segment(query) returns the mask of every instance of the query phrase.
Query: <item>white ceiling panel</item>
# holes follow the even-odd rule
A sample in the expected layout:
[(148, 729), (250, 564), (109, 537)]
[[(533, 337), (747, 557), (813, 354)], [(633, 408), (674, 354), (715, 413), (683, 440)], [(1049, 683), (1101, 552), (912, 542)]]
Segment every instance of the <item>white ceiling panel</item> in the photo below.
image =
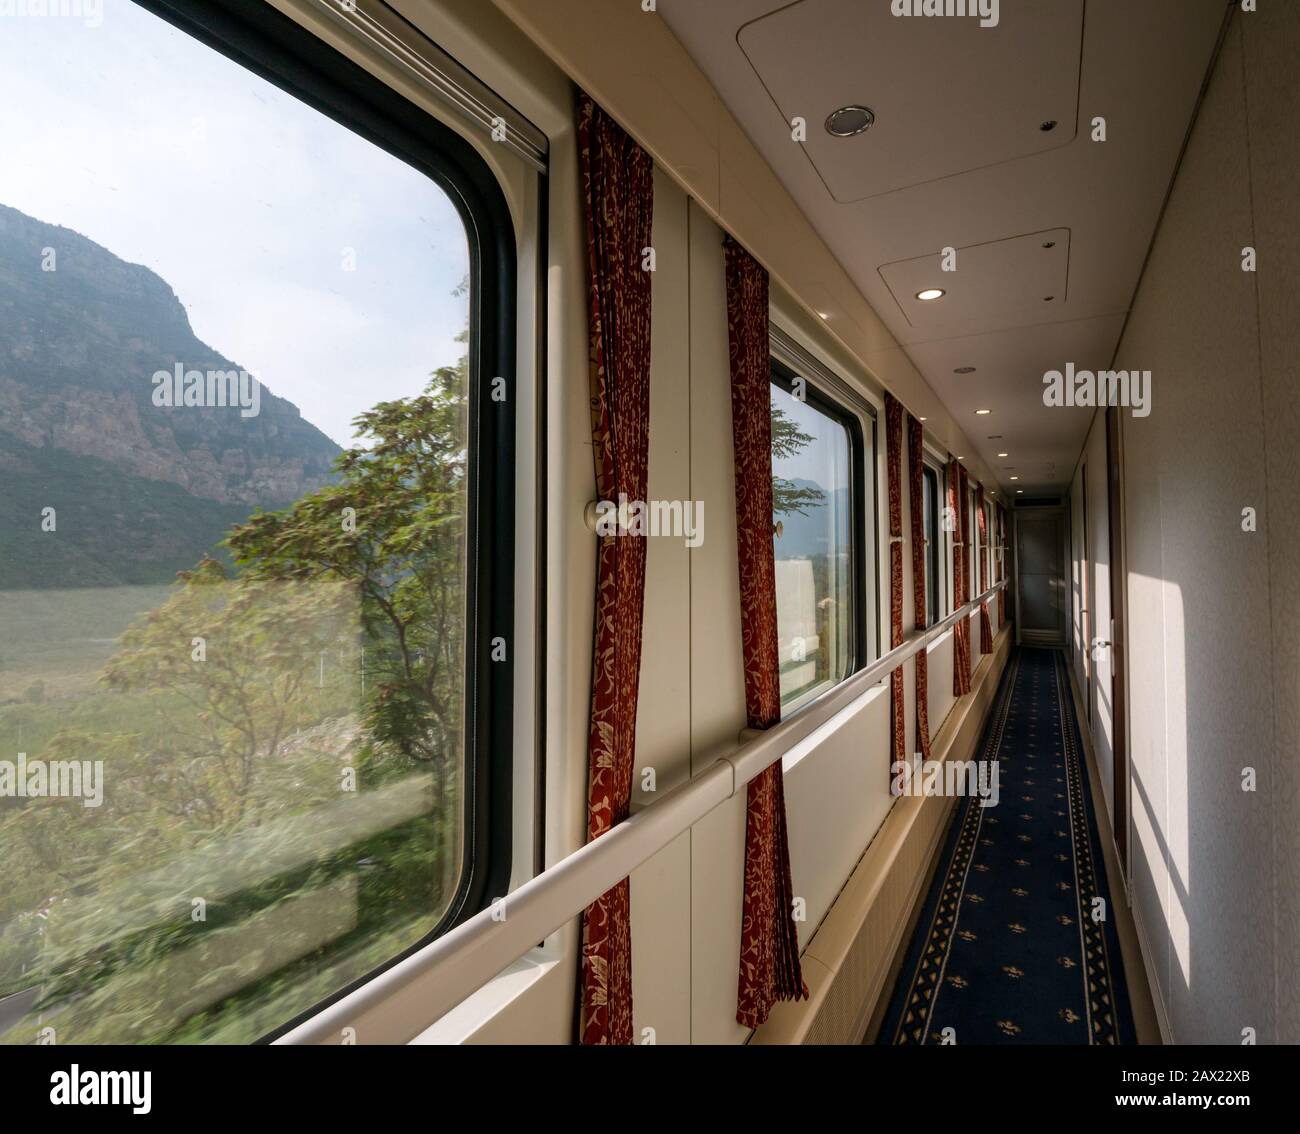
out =
[[(1053, 229), (962, 248), (954, 248), (881, 266), (878, 271), (910, 326), (932, 338), (973, 333), (1037, 319), (1046, 304), (1063, 304), (1067, 298), (1069, 230)], [(918, 297), (927, 289), (944, 291), (942, 296), (924, 301)]]
[[(851, 202), (1070, 144), (1075, 133), (1084, 0), (1030, 0), (1002, 5), (997, 25), (984, 28), (978, 18), (895, 18), (891, 3), (856, 0), (802, 0), (743, 25), (736, 38), (785, 122), (802, 116), (809, 127), (804, 150), (835, 201)], [(867, 106), (875, 115), (874, 125), (854, 137), (834, 137), (822, 127), (832, 110), (849, 105)]]
[[(1227, 9), (1225, 0), (1000, 0), (998, 26), (983, 29), (973, 17), (893, 17), (890, 0), (658, 0), (658, 11), (719, 92), (721, 98), (905, 352), (999, 476), (1002, 490), (1059, 491), (1068, 485), (1091, 420), (1088, 409), (1051, 409), (1042, 405), (1042, 374), (1069, 364), (1095, 369), (1110, 364)], [(878, 119), (855, 138), (832, 138), (822, 126), (831, 109), (855, 103), (871, 107)], [(936, 284), (931, 277), (944, 247), (957, 249), (958, 270)], [(864, 360), (882, 372), (900, 367), (893, 347)], [(914, 295), (928, 285), (945, 288), (944, 299), (923, 306)], [(792, 140), (790, 116), (807, 119), (808, 139)], [(1013, 452), (1030, 467), (1006, 471), (998, 451)], [(1105, 119), (1105, 141), (1096, 141), (1095, 119)], [(1059, 122), (1051, 132), (1037, 127), (1051, 117)]]

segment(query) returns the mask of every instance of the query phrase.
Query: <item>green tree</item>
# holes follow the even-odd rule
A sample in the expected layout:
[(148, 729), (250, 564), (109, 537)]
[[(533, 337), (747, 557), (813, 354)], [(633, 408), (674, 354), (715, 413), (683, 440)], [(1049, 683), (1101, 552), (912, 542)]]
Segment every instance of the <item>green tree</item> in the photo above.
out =
[[(117, 693), (142, 695), (157, 719), (156, 727), (90, 740), (68, 732), (58, 735), (50, 747), (71, 753), (97, 748), (115, 758), (115, 793), (121, 801), (136, 799), (141, 807), (154, 807), (180, 819), (193, 817), (192, 832), (227, 830), (256, 815), (260, 803), (273, 811), (289, 792), (282, 781), (302, 775), (282, 761), (289, 737), (316, 724), (327, 709), (314, 681), (317, 657), (356, 647), (358, 596), (354, 583), (337, 578), (299, 582), (249, 577), (230, 578), (221, 563), (207, 556), (193, 570), (180, 573), (181, 586), (168, 600), (123, 634), (118, 652), (107, 662), (101, 681)], [(311, 794), (318, 797), (328, 788), (319, 782)]]
[[(773, 475), (773, 511), (774, 519), (793, 513), (807, 515), (807, 509), (821, 504), (826, 494), (818, 487), (800, 487), (789, 479)], [(806, 433), (774, 403), (771, 409), (772, 454), (774, 461), (792, 457), (802, 450), (814, 437)]]
[[(465, 559), (468, 460), (467, 357), (436, 371), (419, 396), (380, 403), (356, 418), (356, 445), (336, 458), (333, 481), (281, 511), (253, 514), (223, 541), (233, 567), (208, 556), (183, 573), (170, 597), (127, 629), (101, 675), (102, 692), (86, 700), (95, 713), (64, 724), (42, 748), (45, 759), (103, 759), (109, 786), (102, 808), (84, 809), (78, 800), (40, 799), (0, 812), (0, 839), (15, 871), (31, 881), (0, 908), (52, 909), (53, 945), (39, 932), (44, 914), (15, 919), (0, 936), (0, 995), (40, 983), (40, 1011), (62, 1004), (65, 1024), (81, 1037), (154, 1039), (217, 1028), (242, 1041), (351, 979), (418, 937), (455, 892), (464, 719)], [(328, 890), (356, 914), (340, 921), (328, 953), (298, 956), (281, 928), (258, 935), (259, 918), (282, 919)], [(190, 1002), (159, 986), (157, 973), (209, 970), (208, 993)], [(224, 894), (205, 926), (190, 923), (187, 895), (214, 892)], [(241, 1002), (225, 1015), (216, 989), (226, 989)], [(339, 794), (350, 768), (358, 773), (355, 796)], [(234, 944), (213, 952), (222, 933)], [(336, 821), (326, 838), (317, 825)]]
[(233, 530), (225, 542), (247, 582), (341, 580), (358, 587), (363, 641), (364, 721), (371, 744), (445, 773), (459, 758), (463, 728), (465, 525), (467, 490), (467, 415), (464, 361), (459, 366), (439, 369), (420, 397), (380, 403), (356, 419), (358, 436), (374, 442), (345, 451), (336, 462), (338, 481), (310, 494), (283, 511), (256, 514)]

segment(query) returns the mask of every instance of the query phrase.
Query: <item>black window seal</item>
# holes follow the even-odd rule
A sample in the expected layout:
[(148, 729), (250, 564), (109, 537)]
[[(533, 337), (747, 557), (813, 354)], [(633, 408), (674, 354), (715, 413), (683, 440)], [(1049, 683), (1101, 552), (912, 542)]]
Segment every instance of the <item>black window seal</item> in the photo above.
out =
[[(386, 961), (256, 1041), (271, 1042), (506, 894), (512, 866), (513, 699), (512, 660), (491, 662), (493, 637), (513, 642), (514, 621), (516, 278), (515, 230), (506, 198), (487, 162), (469, 141), (262, 0), (133, 0), (137, 4), (426, 175), (447, 194), (465, 225), (470, 257), (469, 427), (471, 461), (467, 533), (467, 648), (464, 849), (460, 884), (446, 912), (429, 933)], [(488, 394), (493, 378), (503, 378), (504, 398), (497, 400)]]

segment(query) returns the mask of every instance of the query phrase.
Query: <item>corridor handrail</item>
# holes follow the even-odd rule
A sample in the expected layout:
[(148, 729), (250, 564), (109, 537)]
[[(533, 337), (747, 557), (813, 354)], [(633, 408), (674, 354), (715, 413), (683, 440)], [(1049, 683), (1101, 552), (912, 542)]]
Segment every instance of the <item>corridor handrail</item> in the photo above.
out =
[(402, 1006), (408, 1022), (406, 1040), (452, 1009), (581, 912), (594, 901), (816, 731), (858, 710), (860, 701), (895, 669), (964, 617), (969, 617), (1008, 583), (1002, 580), (934, 625), (922, 630), (776, 725), (725, 756), (594, 841), (589, 842), (485, 909), (299, 1024), (274, 1042), (281, 1044), (311, 1044), (339, 1040), (345, 1028), (356, 1028), (363, 1043), (368, 1041), (360, 1022), (371, 1018), (379, 1030), (392, 1031), (378, 1022), (378, 1012), (421, 980), (417, 1003)]

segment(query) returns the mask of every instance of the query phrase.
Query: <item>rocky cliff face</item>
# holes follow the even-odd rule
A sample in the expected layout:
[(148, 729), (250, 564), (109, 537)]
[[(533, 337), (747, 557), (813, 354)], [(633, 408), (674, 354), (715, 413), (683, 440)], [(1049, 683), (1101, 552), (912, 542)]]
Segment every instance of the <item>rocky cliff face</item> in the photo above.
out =
[[(108, 575), (103, 581), (161, 581), (211, 547), (232, 522), (256, 508), (278, 508), (327, 482), (338, 446), (303, 418), (294, 405), (261, 387), (257, 416), (244, 416), (238, 406), (155, 405), (153, 376), (159, 371), (239, 371), (239, 365), (196, 338), (183, 306), (168, 284), (147, 268), (127, 263), (84, 236), (0, 206), (0, 585), (78, 585), (79, 574)], [(59, 505), (82, 519), (59, 540), (32, 539), (42, 507)], [(101, 561), (91, 569), (89, 554)]]
[[(213, 501), (266, 505), (285, 504), (326, 481), (337, 446), (300, 416), (297, 407), (263, 389), (257, 417), (242, 417), (236, 407), (153, 405), (154, 373), (180, 365), (187, 370), (239, 370), (235, 363), (195, 337), (182, 304), (165, 281), (146, 268), (127, 263), (81, 235), (0, 205), (0, 429), (30, 448), (49, 447), (110, 462), (125, 472), (178, 485), (190, 494)], [(42, 269), (46, 248), (55, 250), (55, 271)]]

